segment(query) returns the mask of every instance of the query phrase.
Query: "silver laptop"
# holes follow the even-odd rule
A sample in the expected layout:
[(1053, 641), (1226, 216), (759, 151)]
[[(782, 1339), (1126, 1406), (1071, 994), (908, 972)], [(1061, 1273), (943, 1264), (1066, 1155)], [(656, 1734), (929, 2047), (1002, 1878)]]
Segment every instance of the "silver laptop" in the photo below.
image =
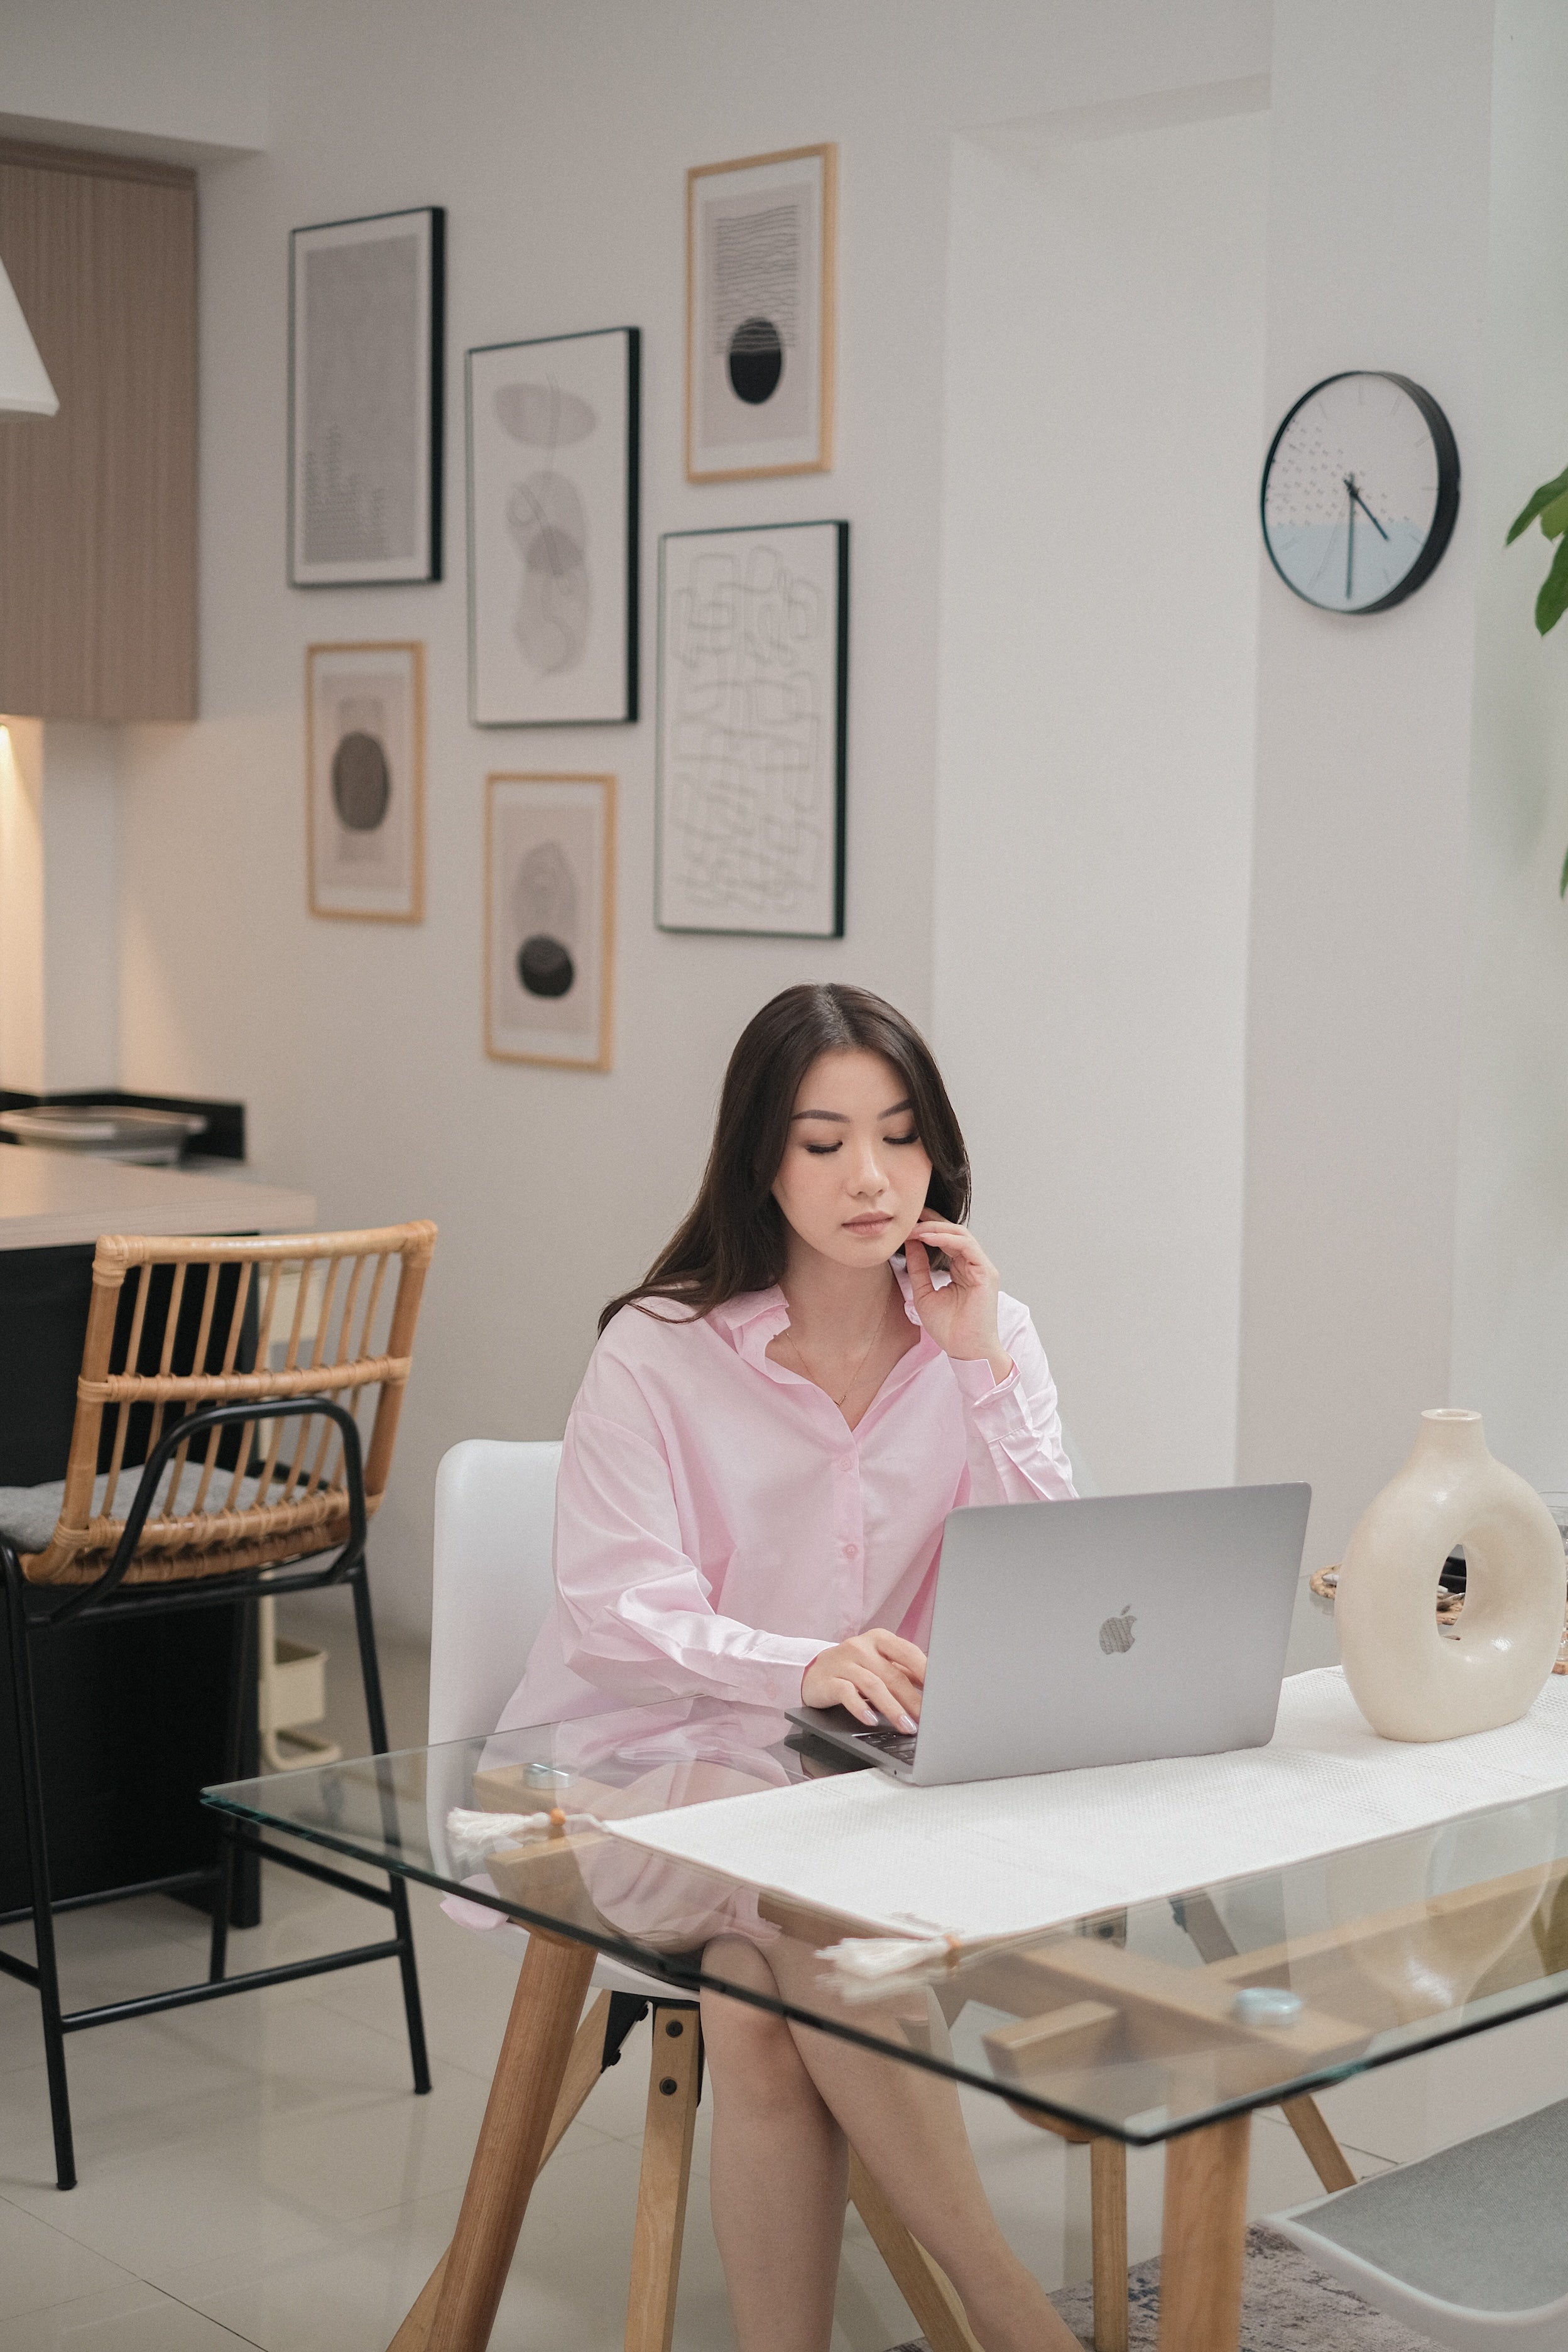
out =
[(1291, 1484), (959, 1509), (946, 1519), (918, 1734), (859, 1725), (844, 1708), (789, 1710), (795, 1724), (914, 1784), (933, 1785), (1228, 1750), (1266, 1744), (1274, 1729), (1310, 1496), (1308, 1485)]

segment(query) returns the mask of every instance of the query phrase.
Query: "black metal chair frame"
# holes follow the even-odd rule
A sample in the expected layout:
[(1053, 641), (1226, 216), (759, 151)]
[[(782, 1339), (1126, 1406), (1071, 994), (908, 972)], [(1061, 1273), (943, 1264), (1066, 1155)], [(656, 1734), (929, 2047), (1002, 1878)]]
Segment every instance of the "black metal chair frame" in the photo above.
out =
[[(388, 1747), (366, 1566), (366, 1515), (359, 1431), (346, 1407), (324, 1394), (201, 1407), (166, 1430), (150, 1452), (112, 1559), (94, 1583), (67, 1590), (26, 1580), (16, 1548), (0, 1535), (0, 1565), (5, 1576), (31, 1904), (0, 1915), (0, 1926), (32, 1919), (37, 1954), (33, 1964), (0, 1950), (0, 1971), (33, 1987), (40, 1996), (58, 2189), (72, 2189), (77, 2180), (65, 2060), (65, 2036), (89, 2028), (388, 1958), (399, 1964), (415, 2092), (431, 2089), (405, 1882), (391, 1872), (385, 1888), (275, 1844), (233, 1817), (223, 1818), (220, 1859), (204, 1868), (55, 1900), (51, 1896), (41, 1763), (30, 1644), (63, 1624), (205, 1606), (241, 1606), (228, 1693), (225, 1779), (238, 1778), (247, 1685), (255, 1671), (255, 1603), (259, 1598), (347, 1583), (353, 1591), (358, 1647), (372, 1750), (384, 1755)], [(305, 1415), (328, 1416), (341, 1430), (350, 1524), (348, 1539), (323, 1568), (290, 1562), (182, 1581), (124, 1585), (163, 1473), (174, 1453), (207, 1431)], [(60, 2005), (54, 1930), (54, 1915), (154, 1893), (188, 1896), (206, 1892), (212, 1904), (211, 1940), (207, 1979), (158, 1993), (65, 2012)], [(395, 1934), (385, 1941), (226, 1976), (228, 1931), (242, 1849), (391, 1911)], [(388, 1843), (397, 1843), (395, 1819), (387, 1820)]]

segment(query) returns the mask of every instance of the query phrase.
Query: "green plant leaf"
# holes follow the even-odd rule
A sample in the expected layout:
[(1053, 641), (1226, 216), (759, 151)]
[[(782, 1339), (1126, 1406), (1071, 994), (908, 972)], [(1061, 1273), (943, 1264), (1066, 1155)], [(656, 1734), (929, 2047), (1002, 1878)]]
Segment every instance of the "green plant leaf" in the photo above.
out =
[(1542, 532), (1549, 539), (1561, 537), (1568, 527), (1568, 494), (1564, 494), (1542, 510), (1540, 519)]
[(1538, 595), (1535, 609), (1535, 618), (1537, 629), (1543, 636), (1554, 626), (1568, 608), (1568, 538), (1559, 540), (1550, 570)]
[(1509, 530), (1505, 544), (1511, 543), (1548, 507), (1568, 491), (1568, 468), (1557, 477), (1538, 488)]

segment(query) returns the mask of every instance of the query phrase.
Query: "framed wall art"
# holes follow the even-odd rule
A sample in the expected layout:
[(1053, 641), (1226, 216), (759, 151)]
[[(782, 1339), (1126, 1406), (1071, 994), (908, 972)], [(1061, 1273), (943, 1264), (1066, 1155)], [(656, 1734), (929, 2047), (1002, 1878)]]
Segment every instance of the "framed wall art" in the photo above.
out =
[(688, 174), (686, 473), (692, 481), (714, 481), (827, 470), (832, 463), (836, 148), (828, 144), (693, 169)]
[(485, 975), (486, 1051), (494, 1059), (600, 1070), (611, 1068), (613, 1002), (615, 780), (611, 775), (501, 774), (487, 779)]
[(417, 643), (313, 645), (306, 658), (308, 833), (310, 912), (319, 916), (411, 922), (423, 919), (424, 646)]
[(639, 330), (621, 329), (475, 349), (467, 354), (470, 714), (479, 726), (624, 723), (637, 718)]
[(667, 534), (660, 541), (655, 919), (663, 929), (826, 938), (844, 935), (849, 526), (843, 520)]
[(289, 582), (299, 586), (432, 582), (441, 578), (444, 211), (427, 207), (295, 230), (290, 251)]

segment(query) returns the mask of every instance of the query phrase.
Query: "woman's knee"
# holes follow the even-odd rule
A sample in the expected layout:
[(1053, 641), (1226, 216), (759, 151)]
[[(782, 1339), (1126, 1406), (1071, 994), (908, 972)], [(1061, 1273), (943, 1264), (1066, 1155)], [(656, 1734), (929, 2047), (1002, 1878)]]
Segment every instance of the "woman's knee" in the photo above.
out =
[[(700, 1997), (705, 2053), (718, 2096), (729, 2091), (742, 2093), (751, 2105), (791, 2105), (816, 2095), (785, 2020), (769, 2011), (705, 1988)], [(718, 1967), (730, 1981), (776, 1998), (776, 1987), (764, 1960), (750, 1947), (729, 1941)]]

